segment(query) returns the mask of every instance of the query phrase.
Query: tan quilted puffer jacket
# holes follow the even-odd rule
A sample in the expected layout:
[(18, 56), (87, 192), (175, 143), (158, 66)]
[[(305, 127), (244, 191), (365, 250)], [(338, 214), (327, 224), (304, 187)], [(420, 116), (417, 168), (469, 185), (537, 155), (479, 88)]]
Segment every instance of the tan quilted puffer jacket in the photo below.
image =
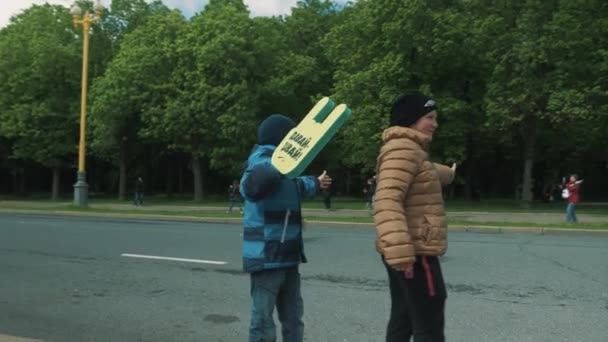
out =
[(452, 169), (446, 166), (432, 163), (428, 160), (428, 147), (430, 143), (430, 137), (410, 128), (394, 126), (383, 131), (383, 144), (377, 162), (377, 184), (374, 219), (377, 232), (376, 246), (389, 265), (413, 263), (416, 255), (438, 256), (445, 254), (447, 247), (447, 226), (441, 187), (452, 182), (454, 175)]

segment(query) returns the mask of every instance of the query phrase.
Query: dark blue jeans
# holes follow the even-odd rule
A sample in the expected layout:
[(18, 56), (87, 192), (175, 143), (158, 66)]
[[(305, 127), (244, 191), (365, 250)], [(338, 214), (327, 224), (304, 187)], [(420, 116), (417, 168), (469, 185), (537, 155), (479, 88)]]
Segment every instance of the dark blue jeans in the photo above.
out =
[(242, 206), (242, 202), (240, 198), (236, 198), (230, 198), (230, 203), (229, 207), (227, 211), (231, 213), (233, 208), (233, 207), (238, 206), (240, 212), (242, 213), (243, 208)]
[(303, 303), (300, 286), (300, 278), (298, 267), (259, 271), (251, 274), (251, 292), (252, 302), (251, 321), (249, 335), (249, 342), (276, 342), (276, 331), (273, 317), (273, 313), (276, 306), (281, 327), (283, 342), (302, 342), (304, 325), (302, 320), (303, 312)]
[(137, 191), (135, 192), (134, 193), (134, 199), (133, 201), (134, 205), (142, 205), (143, 203), (143, 192), (139, 192)]
[(567, 222), (577, 223), (577, 218), (575, 212), (575, 208), (576, 204), (571, 202), (571, 203), (568, 204), (567, 209)]

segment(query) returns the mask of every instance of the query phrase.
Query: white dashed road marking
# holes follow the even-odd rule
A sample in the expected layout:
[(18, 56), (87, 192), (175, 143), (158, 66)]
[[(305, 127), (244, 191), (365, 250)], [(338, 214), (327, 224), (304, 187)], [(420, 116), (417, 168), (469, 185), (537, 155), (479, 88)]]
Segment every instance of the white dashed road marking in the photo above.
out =
[(177, 258), (171, 257), (155, 256), (124, 253), (120, 255), (124, 257), (140, 258), (149, 259), (162, 260), (175, 261), (195, 263), (207, 264), (220, 265), (224, 265), (228, 262), (220, 261), (205, 260), (197, 259)]

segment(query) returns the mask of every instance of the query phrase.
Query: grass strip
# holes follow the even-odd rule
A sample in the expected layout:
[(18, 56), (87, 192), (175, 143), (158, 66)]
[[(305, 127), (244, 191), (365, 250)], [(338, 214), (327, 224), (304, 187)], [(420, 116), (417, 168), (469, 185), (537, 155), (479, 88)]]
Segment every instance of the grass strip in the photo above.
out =
[[(164, 216), (180, 218), (194, 217), (198, 218), (233, 219), (237, 221), (241, 219), (242, 215), (235, 213), (226, 213), (222, 211), (183, 211), (161, 210), (123, 209), (115, 209), (88, 207), (84, 208), (71, 205), (61, 205), (50, 207), (45, 207), (21, 205), (13, 205), (4, 203), (0, 203), (0, 209), (20, 211), (18, 210), (33, 211), (43, 213), (57, 213), (66, 212), (75, 213), (106, 214), (113, 214), (132, 215), (144, 217)], [(449, 225), (478, 227), (482, 226), (487, 227), (498, 227), (502, 228), (517, 227), (568, 229), (583, 229), (608, 230), (608, 224), (604, 223), (579, 223), (575, 224), (567, 223), (540, 223), (520, 221), (513, 222), (493, 221), (453, 220), (449, 220)], [(373, 224), (373, 220), (371, 216), (365, 217), (346, 216), (342, 215), (330, 216), (322, 216), (306, 215), (304, 221), (349, 223), (369, 225)]]

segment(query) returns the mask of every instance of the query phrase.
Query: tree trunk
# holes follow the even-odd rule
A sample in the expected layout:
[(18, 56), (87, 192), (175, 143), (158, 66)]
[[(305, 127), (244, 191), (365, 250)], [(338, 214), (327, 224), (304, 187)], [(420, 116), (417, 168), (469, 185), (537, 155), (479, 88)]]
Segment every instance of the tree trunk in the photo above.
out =
[(19, 188), (18, 193), (22, 195), (25, 195), (27, 192), (27, 173), (25, 169), (22, 169), (22, 173), (21, 171), (22, 176), (19, 179)]
[(345, 192), (346, 196), (351, 196), (351, 190), (352, 176), (352, 172), (350, 168), (347, 171), (345, 185)]
[(142, 191), (148, 194), (153, 194), (155, 189), (154, 185), (156, 184), (149, 178), (148, 168), (144, 166), (144, 167), (139, 176), (143, 176), (144, 184)]
[(201, 201), (203, 197), (202, 178), (201, 165), (200, 158), (195, 151), (192, 155), (192, 168), (194, 183), (194, 201)]
[(471, 200), (473, 196), (474, 184), (473, 185), (474, 179), (474, 172), (475, 164), (473, 160), (470, 160), (465, 170), (465, 181), (464, 196), (466, 200)]
[(521, 191), (521, 181), (519, 172), (514, 172), (513, 177), (512, 175), (513, 179), (514, 193), (514, 198), (516, 201), (520, 201), (522, 200)]
[(174, 179), (173, 181), (174, 175), (173, 159), (170, 155), (168, 158), (167, 169), (167, 177), (165, 187), (165, 192), (167, 197), (169, 198), (173, 197), (174, 187)]
[(54, 201), (58, 200), (59, 196), (60, 182), (60, 171), (59, 167), (54, 167), (52, 170), (52, 195), (51, 199)]
[(184, 178), (183, 161), (181, 156), (179, 156), (178, 159), (178, 192), (179, 194), (183, 194), (185, 185), (184, 184)]
[(119, 185), (118, 198), (120, 201), (124, 201), (126, 199), (127, 177), (126, 147), (125, 144), (121, 144), (120, 150), (119, 171)]
[(12, 171), (13, 179), (12, 192), (13, 194), (17, 194), (18, 192), (18, 179), (19, 179), (17, 170), (16, 169)]
[(533, 186), (532, 181), (535, 145), (536, 139), (536, 131), (533, 125), (529, 124), (524, 131), (523, 141), (524, 145), (524, 160), (523, 179), (521, 199), (521, 205), (525, 208), (530, 208), (533, 199), (532, 186)]
[(455, 192), (456, 188), (454, 184), (450, 184), (447, 189), (448, 194), (447, 195), (447, 199), (452, 200), (455, 198)]

